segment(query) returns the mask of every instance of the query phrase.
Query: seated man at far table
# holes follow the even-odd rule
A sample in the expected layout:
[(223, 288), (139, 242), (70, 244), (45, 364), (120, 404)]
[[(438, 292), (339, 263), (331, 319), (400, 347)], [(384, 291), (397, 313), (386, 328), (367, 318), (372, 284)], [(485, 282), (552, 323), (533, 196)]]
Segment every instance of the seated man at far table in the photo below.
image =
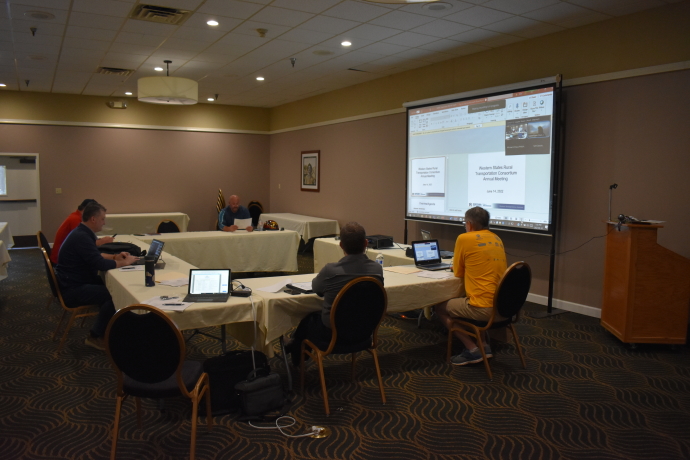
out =
[[(78, 206), (77, 210), (70, 214), (60, 226), (56, 234), (53, 245), (51, 255), (51, 261), (55, 264), (59, 263), (58, 256), (60, 248), (63, 242), (72, 230), (79, 226), (82, 220), (82, 212), (89, 203), (94, 203), (97, 201), (93, 199), (86, 199)], [(110, 236), (98, 238), (95, 244), (99, 246), (106, 243), (112, 243), (114, 239)]]
[(94, 304), (99, 306), (99, 312), (89, 335), (86, 339), (86, 344), (101, 350), (105, 350), (105, 344), (104, 337), (109, 321), (115, 313), (114, 305), (110, 294), (98, 272), (130, 265), (138, 259), (126, 252), (115, 255), (109, 254), (101, 254), (96, 244), (96, 237), (95, 233), (100, 231), (105, 224), (106, 210), (101, 204), (94, 202), (87, 205), (82, 212), (82, 223), (70, 233), (63, 243), (60, 249), (59, 262), (55, 269), (57, 277), (65, 303), (68, 308)]
[(286, 343), (286, 352), (292, 354), (292, 361), (295, 366), (299, 366), (300, 351), (302, 342), (306, 339), (327, 342), (331, 341), (330, 313), (333, 302), (340, 291), (347, 283), (358, 277), (371, 276), (384, 283), (382, 266), (367, 257), (365, 253), (368, 242), (367, 242), (365, 229), (359, 224), (355, 222), (350, 222), (341, 228), (340, 237), (340, 246), (346, 255), (336, 263), (327, 263), (312, 281), (312, 289), (318, 295), (324, 297), (321, 311), (308, 314), (297, 327), (290, 342)]
[[(435, 311), (446, 327), (450, 329), (452, 317), (468, 318), (480, 321), (488, 321), (492, 313), (494, 295), (498, 285), (507, 267), (505, 251), (501, 239), (489, 229), (490, 214), (480, 206), (466, 210), (465, 217), (466, 232), (458, 236), (455, 247), (453, 268), (455, 276), (464, 280), (465, 296), (449, 300), (435, 306)], [(462, 353), (451, 358), (451, 363), (458, 366), (482, 362), (483, 358), (474, 340), (469, 336), (456, 331), (455, 335), (460, 339), (466, 348)], [(487, 358), (492, 358), (487, 332), (484, 348)], [(495, 321), (504, 319), (497, 315)]]
[[(231, 195), (228, 201), (228, 206), (221, 211), (219, 219), (219, 225), (222, 231), (229, 232), (235, 232), (239, 227), (235, 223), (235, 219), (252, 219), (248, 209), (240, 205), (240, 198), (236, 195)], [(251, 224), (244, 229), (249, 232), (253, 231)]]

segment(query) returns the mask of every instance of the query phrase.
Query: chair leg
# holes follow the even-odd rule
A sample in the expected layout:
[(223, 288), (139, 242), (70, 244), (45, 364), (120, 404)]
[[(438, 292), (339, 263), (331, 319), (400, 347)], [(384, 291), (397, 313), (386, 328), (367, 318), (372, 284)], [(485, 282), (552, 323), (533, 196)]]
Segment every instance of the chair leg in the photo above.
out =
[(190, 460), (194, 460), (195, 458), (196, 431), (197, 426), (198, 408), (198, 398), (196, 394), (192, 394), (192, 399), (193, 406), (192, 413), (192, 418), (191, 437), (190, 456)]
[(142, 423), (141, 406), (141, 402), (139, 397), (134, 397), (135, 401), (137, 416), (137, 421), (138, 429), (141, 430), (142, 428)]
[(381, 372), (376, 349), (367, 350), (372, 354), (374, 360), (379, 386), (382, 402), (385, 406), (386, 402), (386, 399), (383, 385)]
[(122, 400), (123, 400), (122, 396), (118, 395), (116, 399), (115, 417), (113, 430), (112, 434), (111, 460), (115, 460), (116, 456), (117, 449), (117, 445), (119, 433), (119, 426), (121, 410)]
[(210, 387), (208, 386), (206, 387), (205, 398), (206, 405), (207, 419), (207, 427), (209, 431), (211, 431), (213, 427), (212, 411), (211, 406)]
[(331, 415), (330, 414), (327, 391), (325, 381), (325, 377), (323, 363), (323, 359), (320, 353), (316, 350), (316, 359), (319, 370), (321, 386), (324, 405), (325, 411), (327, 416)]
[(356, 360), (357, 356), (356, 353), (352, 353), (351, 356), (351, 380), (353, 381), (355, 380), (356, 366)]
[(451, 327), (448, 332), (447, 351), (446, 363), (450, 363), (451, 356), (452, 352), (453, 329)]
[(304, 357), (305, 349), (305, 345), (303, 344), (301, 345), (300, 356), (300, 379), (301, 391), (304, 397), (305, 394), (304, 391), (304, 375), (305, 361)]
[(511, 330), (513, 337), (514, 342), (524, 369), (526, 369), (527, 368), (526, 363), (519, 340), (513, 325), (512, 322), (509, 326)]
[(60, 329), (63, 321), (67, 312), (64, 310), (63, 309), (61, 317), (55, 330), (52, 337), (52, 340), (55, 340)]
[(478, 348), (482, 355), (483, 359), (484, 366), (490, 380), (492, 380), (492, 372), (489, 363), (489, 361), (486, 355), (482, 338), (481, 339), (482, 334), (479, 330), (475, 329), (477, 344)]
[(66, 339), (68, 333), (75, 319), (76, 315), (76, 311), (73, 311), (71, 315), (63, 334), (57, 351), (60, 352), (63, 346)]

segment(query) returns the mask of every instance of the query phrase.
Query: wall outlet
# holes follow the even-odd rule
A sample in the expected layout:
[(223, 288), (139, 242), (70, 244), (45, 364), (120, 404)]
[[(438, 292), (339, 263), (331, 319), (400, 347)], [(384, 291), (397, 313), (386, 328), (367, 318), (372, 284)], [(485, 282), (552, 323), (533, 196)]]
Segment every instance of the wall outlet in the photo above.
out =
[(56, 188), (55, 191), (56, 194), (62, 194), (62, 188)]

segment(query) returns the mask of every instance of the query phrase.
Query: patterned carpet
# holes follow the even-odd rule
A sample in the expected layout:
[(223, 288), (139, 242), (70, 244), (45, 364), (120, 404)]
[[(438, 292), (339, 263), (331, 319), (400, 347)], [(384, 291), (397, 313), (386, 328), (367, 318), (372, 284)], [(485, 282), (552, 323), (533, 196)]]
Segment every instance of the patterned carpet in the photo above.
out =
[[(524, 318), (518, 326), (529, 367), (524, 371), (512, 345), (494, 344), (494, 381), (488, 381), (482, 365), (455, 368), (444, 363), (445, 334), (437, 324), (425, 321), (419, 330), (415, 321), (387, 318), (380, 332), (380, 357), (388, 404), (381, 405), (371, 359), (363, 354), (358, 363), (358, 382), (349, 382), (349, 357), (329, 358), (326, 369), (332, 415), (325, 418), (315, 368), (309, 367), (305, 398), (299, 395), (291, 413), (298, 425), (286, 430), (292, 434), (305, 433), (313, 424), (331, 428), (330, 437), (290, 439), (273, 430), (258, 430), (229, 416), (216, 417), (214, 431), (208, 432), (203, 424), (198, 428), (197, 459), (422, 459), (690, 459), (690, 363), (688, 347), (642, 346), (632, 351), (602, 329), (597, 319), (569, 313), (547, 319)], [(12, 250), (8, 278), (0, 283), (0, 459), (99, 459), (108, 458), (115, 399), (114, 374), (104, 354), (83, 344), (88, 328), (73, 327), (63, 353), (55, 355), (56, 343), (49, 340), (60, 309), (55, 305), (46, 310), (49, 290), (38, 250)], [(134, 403), (129, 399), (124, 406), (118, 458), (126, 459), (180, 459), (188, 456), (191, 404), (183, 398), (167, 399), (162, 413), (155, 401), (143, 401), (144, 430), (137, 430)], [(189, 358), (201, 360), (221, 352), (217, 342), (197, 335), (188, 345)], [(311, 271), (310, 254), (300, 256), (300, 270)], [(282, 362), (275, 357), (270, 363), (280, 374), (286, 374)], [(544, 308), (527, 304), (527, 312)]]

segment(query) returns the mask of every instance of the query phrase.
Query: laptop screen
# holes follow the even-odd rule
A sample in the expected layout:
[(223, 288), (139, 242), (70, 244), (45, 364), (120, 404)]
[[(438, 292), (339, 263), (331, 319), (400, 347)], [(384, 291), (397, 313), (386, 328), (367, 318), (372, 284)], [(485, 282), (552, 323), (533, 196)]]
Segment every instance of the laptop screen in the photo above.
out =
[(189, 290), (189, 294), (227, 294), (229, 291), (229, 287), (231, 280), (231, 269), (190, 269)]
[(416, 264), (421, 264), (433, 262), (440, 262), (440, 254), (437, 240), (426, 240), (428, 241), (416, 242), (412, 243), (415, 259)]
[(150, 247), (147, 253), (147, 255), (151, 256), (155, 256), (155, 258), (156, 262), (157, 262), (162, 252), (165, 243), (159, 240), (155, 239), (153, 239), (151, 243)]

